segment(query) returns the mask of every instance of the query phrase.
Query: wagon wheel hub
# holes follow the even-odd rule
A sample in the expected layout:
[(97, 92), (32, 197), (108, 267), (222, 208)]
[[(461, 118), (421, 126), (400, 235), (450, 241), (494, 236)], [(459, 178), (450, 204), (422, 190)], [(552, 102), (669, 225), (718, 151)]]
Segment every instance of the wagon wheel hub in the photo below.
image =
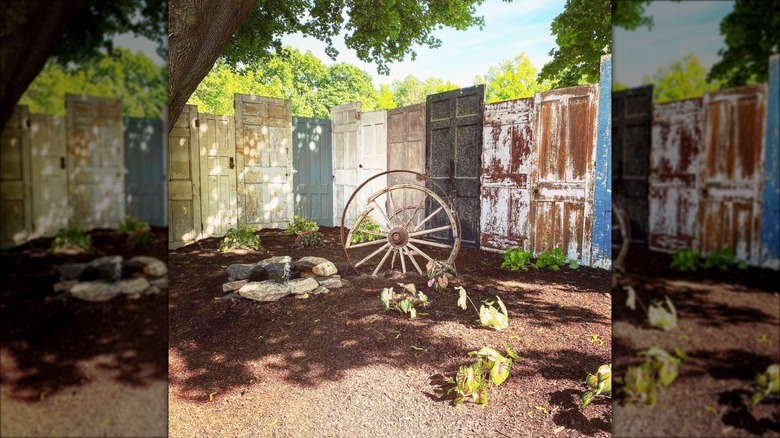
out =
[(390, 243), (393, 247), (403, 247), (408, 241), (408, 232), (405, 228), (401, 227), (396, 227), (391, 229), (388, 235), (388, 239)]

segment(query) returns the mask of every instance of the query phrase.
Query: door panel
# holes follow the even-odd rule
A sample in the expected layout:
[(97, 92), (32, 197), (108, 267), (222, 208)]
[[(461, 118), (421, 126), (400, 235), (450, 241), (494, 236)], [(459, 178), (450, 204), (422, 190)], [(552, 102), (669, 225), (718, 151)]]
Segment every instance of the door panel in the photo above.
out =
[(169, 169), (168, 173), (169, 231), (169, 248), (174, 249), (193, 242), (202, 237), (201, 206), (199, 185), (200, 177), (198, 133), (196, 123), (198, 115), (196, 106), (186, 105), (173, 127), (169, 136)]
[(294, 169), (293, 182), (294, 192), (295, 214), (300, 215), (314, 221), (320, 226), (334, 226), (333, 215), (332, 139), (331, 120), (301, 117), (294, 117), (292, 138)]

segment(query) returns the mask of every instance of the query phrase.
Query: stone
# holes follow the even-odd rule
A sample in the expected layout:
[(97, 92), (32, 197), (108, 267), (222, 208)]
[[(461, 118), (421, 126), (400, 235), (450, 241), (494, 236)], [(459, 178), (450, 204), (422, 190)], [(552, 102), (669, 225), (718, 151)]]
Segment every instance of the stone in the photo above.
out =
[(337, 273), (338, 271), (335, 265), (329, 261), (324, 262), (326, 263), (321, 263), (317, 265), (312, 268), (312, 272), (317, 275), (325, 277), (333, 275)]
[(248, 279), (252, 274), (253, 269), (255, 265), (253, 264), (232, 264), (227, 267), (227, 272), (233, 280), (232, 281)]
[(166, 264), (161, 261), (157, 261), (152, 263), (148, 264), (143, 268), (143, 272), (147, 275), (155, 277), (160, 277), (167, 274), (168, 270)]
[(54, 292), (67, 292), (79, 282), (78, 280), (73, 279), (71, 280), (65, 280), (55, 283), (53, 287)]
[(300, 279), (290, 280), (287, 284), (291, 294), (301, 294), (312, 291), (319, 286), (318, 282), (312, 278), (302, 278)]
[(330, 289), (343, 287), (344, 285), (340, 275), (335, 275), (328, 277), (313, 277), (318, 282), (320, 286), (326, 287)]
[(253, 268), (251, 277), (254, 281), (258, 277), (263, 280), (271, 280), (282, 283), (290, 279), (290, 263), (271, 263), (262, 265), (258, 264)]
[(111, 282), (118, 281), (122, 276), (122, 264), (123, 258), (117, 255), (115, 256), (106, 256), (95, 259), (86, 264), (79, 278), (82, 281), (88, 281), (101, 280)]
[(297, 299), (305, 299), (309, 298), (310, 295), (307, 293), (302, 293), (304, 294), (295, 295), (294, 297)]
[(134, 294), (130, 294), (126, 295), (128, 299), (132, 299), (135, 300), (140, 298), (141, 296), (141, 294), (135, 293)]
[(272, 264), (288, 264), (292, 262), (292, 258), (289, 256), (275, 256), (260, 261), (255, 264), (258, 266), (264, 266)]
[(161, 292), (161, 289), (157, 287), (152, 285), (143, 291), (143, 294), (148, 295), (157, 294)]
[(89, 282), (81, 282), (70, 289), (70, 295), (76, 298), (93, 302), (100, 302), (107, 301), (122, 293), (117, 285), (101, 281), (91, 281)]
[(320, 257), (309, 256), (305, 256), (293, 263), (294, 266), (304, 271), (308, 270), (309, 271), (315, 266), (328, 262), (328, 260), (324, 258)]
[(61, 280), (66, 280), (77, 279), (80, 277), (86, 266), (86, 263), (65, 263), (58, 268), (59, 275)]
[(311, 292), (313, 295), (326, 294), (330, 292), (328, 288), (321, 286), (319, 286)]
[(164, 275), (166, 276), (149, 278), (148, 280), (150, 284), (162, 290), (168, 289), (169, 285), (169, 280), (167, 275)]
[(281, 298), (290, 294), (290, 290), (286, 285), (282, 285), (271, 280), (268, 280), (260, 282), (249, 282), (241, 287), (238, 291), (238, 294), (242, 297), (258, 301), (276, 301)]
[(223, 292), (228, 292), (240, 289), (243, 286), (247, 283), (248, 283), (248, 280), (239, 280), (237, 281), (233, 281), (226, 283), (223, 284)]
[(136, 278), (121, 280), (116, 283), (119, 288), (120, 292), (126, 294), (136, 294), (142, 292), (150, 286), (150, 282), (146, 278), (142, 277), (136, 277)]
[(158, 262), (162, 263), (162, 261), (154, 257), (148, 256), (135, 256), (124, 263), (130, 267), (138, 268), (142, 268), (148, 265), (153, 264)]

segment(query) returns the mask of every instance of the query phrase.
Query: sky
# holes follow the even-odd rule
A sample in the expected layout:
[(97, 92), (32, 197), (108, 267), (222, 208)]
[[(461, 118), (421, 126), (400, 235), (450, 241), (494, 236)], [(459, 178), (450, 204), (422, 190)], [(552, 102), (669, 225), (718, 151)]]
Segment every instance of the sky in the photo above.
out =
[(125, 34), (116, 35), (113, 40), (115, 46), (119, 46), (129, 49), (134, 53), (140, 51), (149, 58), (150, 58), (155, 65), (160, 66), (167, 65), (167, 59), (163, 59), (156, 53), (157, 43), (144, 37), (140, 36), (136, 37), (131, 33), (123, 33)]
[(719, 30), (720, 21), (733, 9), (734, 1), (684, 1), (678, 2), (654, 1), (644, 9), (647, 15), (653, 16), (654, 25), (651, 31), (643, 27), (632, 32), (616, 27), (613, 32), (613, 81), (622, 83), (630, 87), (642, 85), (642, 81), (645, 75), (651, 76), (659, 67), (666, 66), (676, 60), (681, 60), (686, 54), (693, 52), (707, 70), (719, 60), (718, 49), (725, 48), (724, 39)]
[(443, 42), (439, 49), (416, 46), (417, 58), (413, 62), (408, 55), (403, 62), (390, 64), (390, 76), (378, 75), (375, 65), (359, 61), (354, 52), (345, 47), (343, 35), (334, 39), (334, 45), (340, 54), (334, 62), (325, 53), (325, 44), (310, 37), (305, 39), (301, 34), (288, 35), (282, 39), (283, 45), (289, 45), (303, 52), (309, 51), (327, 65), (337, 62), (344, 62), (355, 65), (371, 75), (376, 87), (413, 75), (422, 80), (433, 77), (452, 82), (463, 87), (473, 85), (474, 76), (486, 74), (489, 68), (525, 52), (535, 67), (540, 70), (551, 58), (548, 54), (556, 46), (555, 39), (550, 30), (551, 21), (564, 10), (565, 0), (515, 0), (511, 3), (495, 0), (487, 0), (477, 8), (477, 14), (485, 17), (485, 26), (481, 32), (477, 26), (461, 32), (447, 27), (433, 34)]

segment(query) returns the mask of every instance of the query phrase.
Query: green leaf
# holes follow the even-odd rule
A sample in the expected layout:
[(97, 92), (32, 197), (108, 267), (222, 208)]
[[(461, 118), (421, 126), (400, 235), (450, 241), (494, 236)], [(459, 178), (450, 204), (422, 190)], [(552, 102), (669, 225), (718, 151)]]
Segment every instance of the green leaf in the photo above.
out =
[(545, 414), (549, 414), (549, 411), (545, 408), (541, 406), (535, 406), (535, 410), (536, 409), (544, 413)]
[(505, 344), (503, 346), (508, 356), (517, 361), (521, 361), (521, 358), (514, 348)]
[(508, 377), (510, 372), (511, 366), (511, 361), (499, 355), (490, 371), (491, 379), (494, 385), (498, 386), (502, 384)]
[(581, 396), (581, 407), (579, 408), (583, 409), (589, 405), (595, 398), (595, 394), (590, 390), (586, 390)]

